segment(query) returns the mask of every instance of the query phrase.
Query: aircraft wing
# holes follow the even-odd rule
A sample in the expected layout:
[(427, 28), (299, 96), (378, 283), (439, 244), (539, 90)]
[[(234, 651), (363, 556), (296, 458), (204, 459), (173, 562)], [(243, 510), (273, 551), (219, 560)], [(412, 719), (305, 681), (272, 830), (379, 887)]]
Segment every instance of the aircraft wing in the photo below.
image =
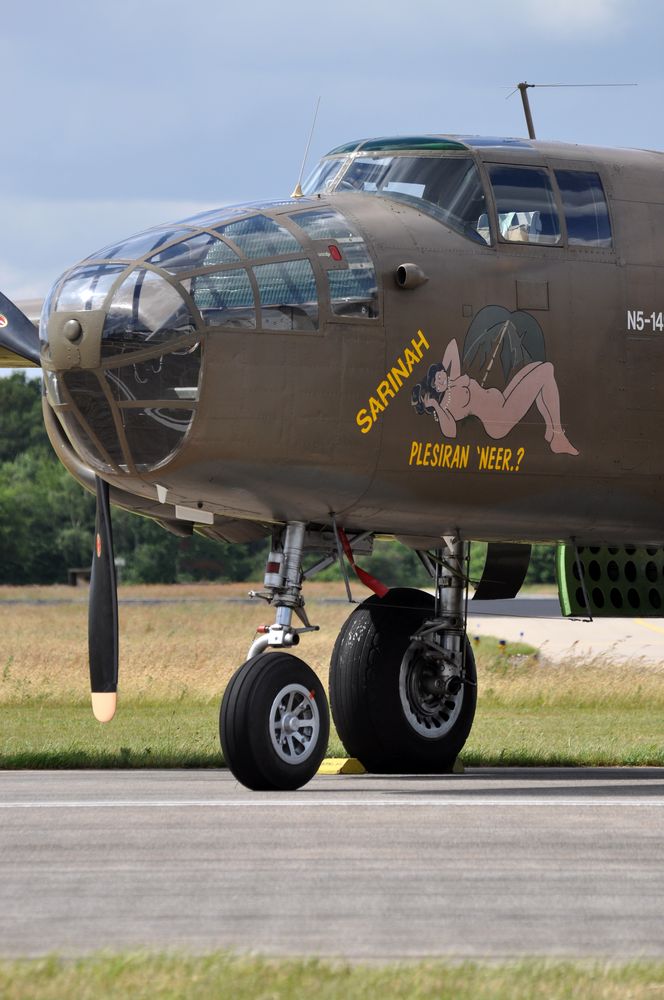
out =
[(0, 368), (21, 368), (40, 367), (40, 347), (38, 329), (42, 300), (28, 300), (21, 303), (20, 308), (0, 292)]

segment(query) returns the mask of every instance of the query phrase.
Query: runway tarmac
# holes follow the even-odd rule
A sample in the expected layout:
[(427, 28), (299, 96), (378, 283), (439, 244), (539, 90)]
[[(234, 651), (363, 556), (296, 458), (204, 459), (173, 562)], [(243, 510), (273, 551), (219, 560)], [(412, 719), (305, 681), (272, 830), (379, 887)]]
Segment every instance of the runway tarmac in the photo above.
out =
[(465, 775), (434, 777), (321, 776), (297, 793), (250, 793), (224, 771), (0, 772), (0, 953), (4, 955), (79, 954), (101, 948), (179, 948), (201, 952), (220, 947), (278, 955), (309, 954), (371, 960), (438, 956), (503, 958), (530, 954), (556, 956), (664, 956), (664, 768), (643, 769), (470, 769)]
[(592, 621), (566, 619), (561, 617), (557, 598), (544, 596), (527, 596), (514, 599), (469, 603), (468, 635), (473, 639), (490, 636), (511, 641), (524, 641), (538, 648), (543, 656), (555, 662), (564, 662), (574, 659), (580, 663), (585, 663), (597, 656), (603, 660), (640, 662), (661, 666), (664, 662), (664, 619), (620, 618), (605, 618)]

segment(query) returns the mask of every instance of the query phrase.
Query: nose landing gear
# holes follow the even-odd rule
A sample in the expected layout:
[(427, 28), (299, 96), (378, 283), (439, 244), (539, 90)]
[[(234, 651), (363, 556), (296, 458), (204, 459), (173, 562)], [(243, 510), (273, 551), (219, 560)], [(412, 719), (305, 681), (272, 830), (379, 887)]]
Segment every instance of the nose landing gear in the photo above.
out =
[(294, 790), (307, 783), (319, 769), (329, 738), (329, 714), (325, 692), (317, 676), (307, 664), (292, 654), (284, 652), (262, 652), (250, 659), (233, 675), (222, 700), (220, 719), (220, 737), (225, 760), (235, 777), (248, 788), (255, 790)]
[[(276, 607), (276, 621), (252, 643), (247, 661), (236, 671), (228, 685), (222, 701), (220, 716), (220, 739), (226, 763), (237, 779), (249, 788), (256, 790), (293, 790), (308, 782), (320, 767), (329, 740), (329, 712), (325, 692), (316, 674), (305, 662), (285, 650), (298, 644), (300, 634), (318, 629), (307, 620), (302, 593), (302, 559), (306, 525), (300, 521), (287, 525), (282, 550), (269, 553), (265, 576), (265, 590), (253, 595), (263, 598)], [(293, 628), (293, 613), (300, 618), (303, 627)]]

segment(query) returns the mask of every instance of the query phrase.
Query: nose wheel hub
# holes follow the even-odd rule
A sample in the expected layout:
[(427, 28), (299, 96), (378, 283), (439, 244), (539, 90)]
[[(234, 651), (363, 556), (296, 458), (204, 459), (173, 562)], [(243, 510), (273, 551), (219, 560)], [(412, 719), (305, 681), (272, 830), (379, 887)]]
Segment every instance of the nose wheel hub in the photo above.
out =
[(273, 747), (279, 757), (287, 763), (299, 763), (307, 760), (315, 748), (320, 730), (320, 716), (318, 707), (310, 691), (300, 684), (290, 684), (283, 688), (274, 699), (269, 716), (270, 735)]

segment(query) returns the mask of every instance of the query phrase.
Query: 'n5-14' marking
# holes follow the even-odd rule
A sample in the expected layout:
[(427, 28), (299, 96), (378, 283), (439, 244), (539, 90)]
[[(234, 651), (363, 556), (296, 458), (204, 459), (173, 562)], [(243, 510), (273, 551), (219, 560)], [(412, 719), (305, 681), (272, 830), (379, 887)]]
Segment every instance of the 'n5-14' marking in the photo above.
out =
[(664, 312), (652, 312), (648, 315), (642, 310), (627, 310), (627, 331), (647, 332), (664, 332)]

